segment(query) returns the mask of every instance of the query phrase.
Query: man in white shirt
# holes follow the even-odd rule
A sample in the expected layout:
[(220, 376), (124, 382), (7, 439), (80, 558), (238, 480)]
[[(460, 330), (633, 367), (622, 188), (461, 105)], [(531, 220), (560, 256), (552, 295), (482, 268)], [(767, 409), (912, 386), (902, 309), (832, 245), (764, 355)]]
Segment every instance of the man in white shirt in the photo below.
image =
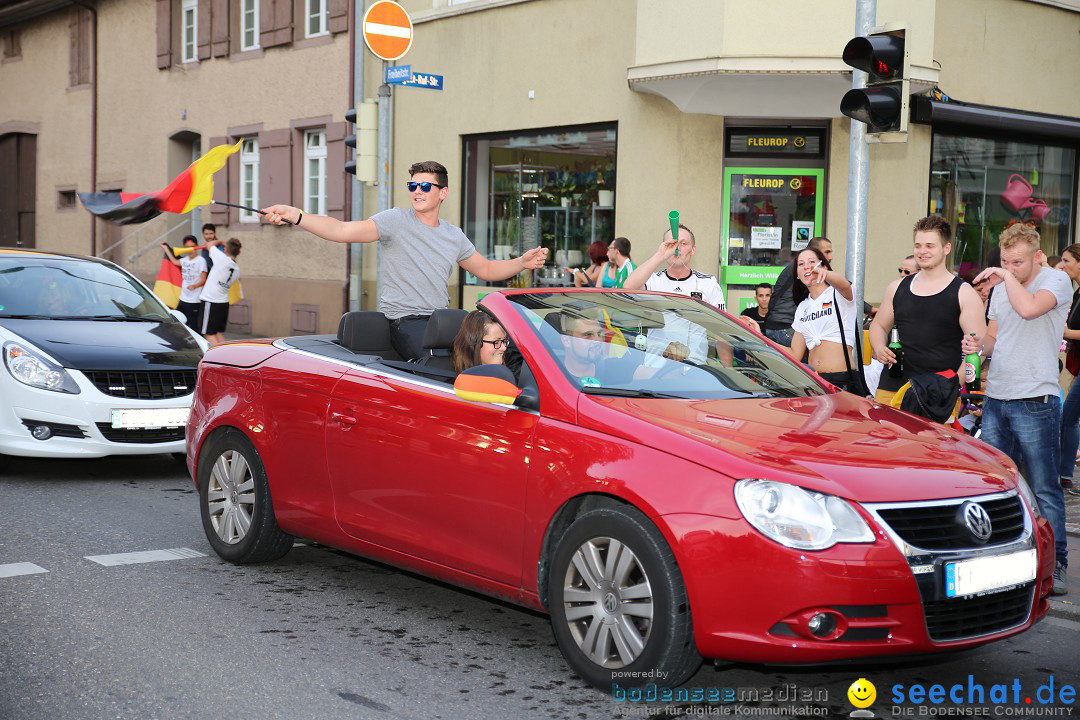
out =
[(201, 332), (212, 346), (224, 343), (225, 339), (223, 334), (227, 324), (229, 308), (229, 289), (239, 278), (239, 269), (236, 261), (241, 249), (240, 240), (231, 237), (225, 244), (225, 251), (221, 250), (222, 241), (215, 238), (207, 243), (212, 264), (199, 298), (203, 303)]
[(167, 243), (162, 243), (168, 260), (181, 268), (182, 283), (177, 310), (184, 314), (188, 326), (193, 330), (200, 333), (202, 304), (200, 300), (201, 289), (205, 284), (209, 272), (205, 258), (196, 249), (197, 241), (194, 235), (186, 235), (182, 241), (185, 248), (191, 250), (178, 259), (173, 250)]

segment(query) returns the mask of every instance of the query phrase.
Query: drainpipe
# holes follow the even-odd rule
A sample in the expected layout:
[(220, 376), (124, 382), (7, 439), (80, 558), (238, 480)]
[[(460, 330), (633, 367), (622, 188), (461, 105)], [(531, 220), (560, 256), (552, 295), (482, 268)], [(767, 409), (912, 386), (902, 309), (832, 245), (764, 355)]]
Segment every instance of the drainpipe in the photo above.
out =
[[(97, 42), (98, 14), (95, 6), (86, 0), (71, 0), (74, 4), (84, 7), (91, 12), (91, 25), (90, 76), (92, 88), (90, 169), (91, 181), (91, 192), (96, 192), (97, 166), (98, 85), (97, 81), (98, 73)], [(96, 256), (97, 252), (96, 234), (97, 224), (96, 218), (91, 214), (90, 219), (91, 226), (90, 235), (91, 249), (90, 256)]]

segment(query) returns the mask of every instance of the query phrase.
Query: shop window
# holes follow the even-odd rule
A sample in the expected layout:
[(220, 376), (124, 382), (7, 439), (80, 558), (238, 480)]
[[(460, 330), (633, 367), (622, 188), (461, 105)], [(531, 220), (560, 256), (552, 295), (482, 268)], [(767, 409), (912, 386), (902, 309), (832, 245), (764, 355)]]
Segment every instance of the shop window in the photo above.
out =
[(952, 264), (961, 275), (983, 266), (988, 251), (997, 245), (1000, 232), (1012, 221), (1031, 222), (1039, 229), (1045, 255), (1060, 255), (1064, 248), (1076, 241), (1073, 226), (1076, 179), (1076, 152), (1074, 148), (1001, 139), (934, 132), (928, 212), (946, 217), (954, 228)]
[[(465, 144), (464, 230), (480, 253), (493, 260), (511, 259), (538, 245), (548, 249), (547, 266), (492, 285), (525, 287), (573, 285), (572, 276), (561, 268), (589, 266), (588, 248), (595, 240), (607, 243), (614, 239), (617, 128), (613, 125), (572, 127), (468, 137)], [(476, 277), (466, 274), (466, 285), (482, 284)]]

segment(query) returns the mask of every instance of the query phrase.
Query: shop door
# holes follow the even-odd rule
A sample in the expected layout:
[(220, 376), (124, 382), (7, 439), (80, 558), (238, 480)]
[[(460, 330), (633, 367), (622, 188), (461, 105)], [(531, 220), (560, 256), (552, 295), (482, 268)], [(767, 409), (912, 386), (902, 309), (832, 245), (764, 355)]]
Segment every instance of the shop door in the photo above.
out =
[[(753, 286), (763, 282), (772, 284), (793, 255), (823, 230), (824, 170), (807, 168), (727, 167), (724, 174), (724, 214), (722, 222), (723, 247), (720, 274), (729, 309), (736, 313), (753, 303)], [(749, 290), (749, 295), (735, 303), (732, 289)]]

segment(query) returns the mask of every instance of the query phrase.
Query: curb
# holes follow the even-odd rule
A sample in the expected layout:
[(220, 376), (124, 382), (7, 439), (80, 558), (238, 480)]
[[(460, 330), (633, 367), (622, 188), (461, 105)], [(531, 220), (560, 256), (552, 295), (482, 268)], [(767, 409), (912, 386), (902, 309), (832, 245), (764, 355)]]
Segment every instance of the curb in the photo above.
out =
[(1068, 620), (1080, 621), (1080, 605), (1076, 605), (1073, 601), (1050, 599), (1049, 602), (1050, 608), (1046, 617), (1055, 617)]

